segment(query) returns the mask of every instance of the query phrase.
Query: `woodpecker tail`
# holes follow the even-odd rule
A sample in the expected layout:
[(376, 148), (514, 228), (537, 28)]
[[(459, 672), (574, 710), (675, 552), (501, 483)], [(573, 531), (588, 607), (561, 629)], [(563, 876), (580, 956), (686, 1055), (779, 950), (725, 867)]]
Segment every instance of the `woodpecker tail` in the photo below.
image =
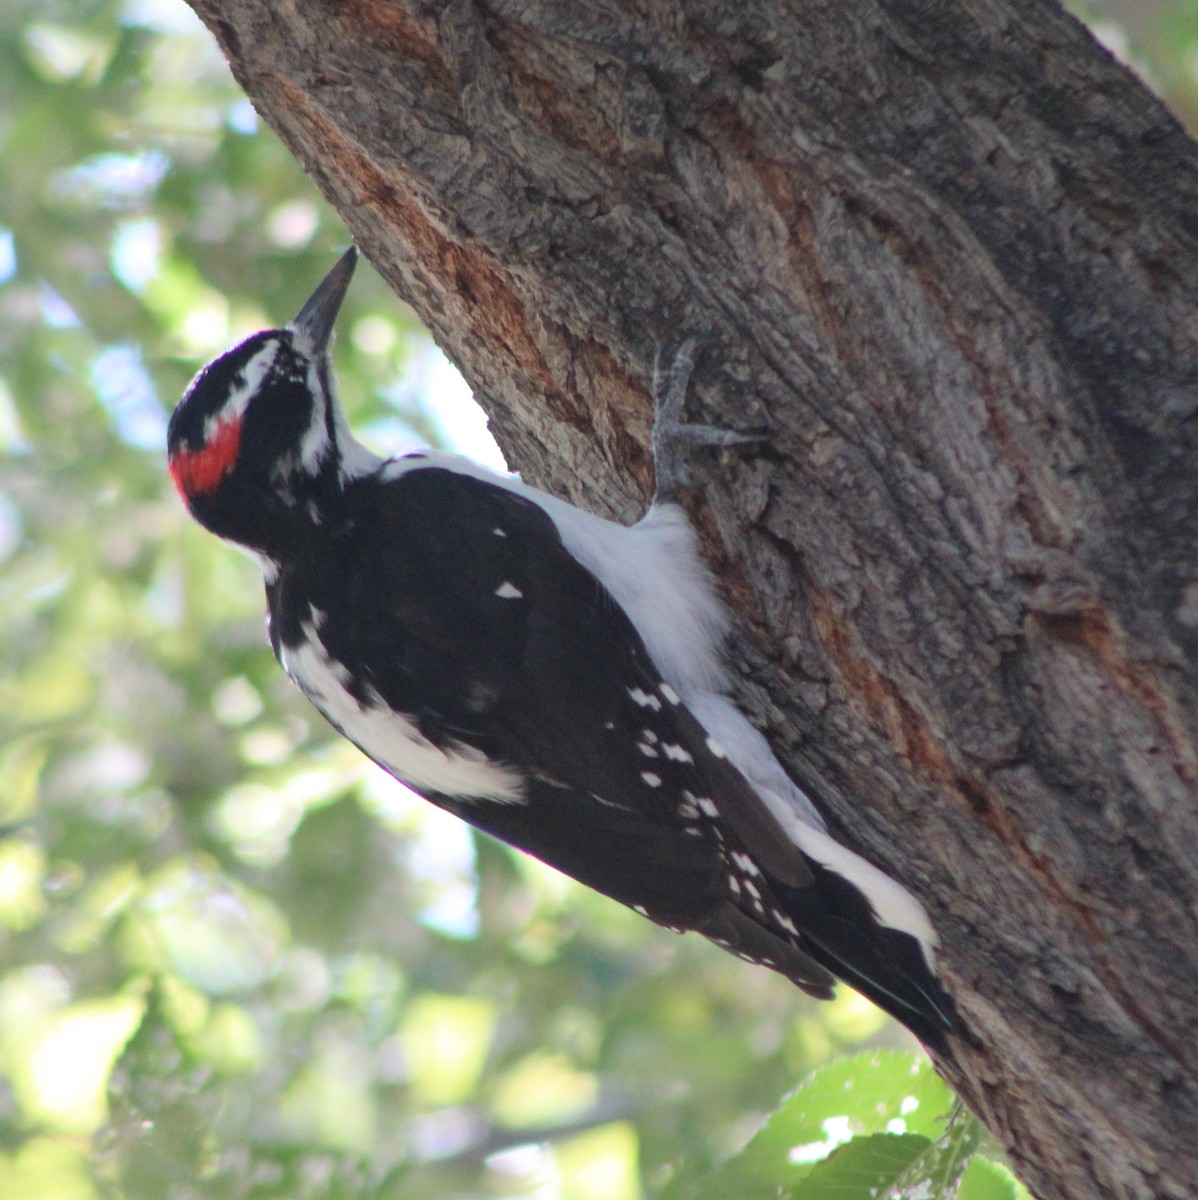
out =
[(958, 1027), (955, 1004), (935, 976), (929, 948), (909, 932), (883, 924), (862, 892), (847, 879), (808, 858), (815, 880), (811, 887), (797, 888), (778, 885), (777, 892), (786, 897), (787, 907), (801, 933), (802, 948), (813, 959), (910, 1029), (925, 1045), (946, 1052), (946, 1035)]

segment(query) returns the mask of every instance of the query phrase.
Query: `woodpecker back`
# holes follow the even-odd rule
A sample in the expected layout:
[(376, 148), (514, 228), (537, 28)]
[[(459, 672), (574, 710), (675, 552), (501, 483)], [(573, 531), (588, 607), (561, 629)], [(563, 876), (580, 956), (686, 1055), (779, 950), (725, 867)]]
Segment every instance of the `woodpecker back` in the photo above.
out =
[(351, 277), (355, 252), (339, 261), (290, 326), (254, 335), (203, 369), (180, 402), (168, 430), (170, 471), (189, 510), (208, 530), (256, 555), (265, 576), (272, 648), (286, 671), (332, 724), (386, 770), (444, 808), (673, 930), (695, 930), (742, 957), (778, 970), (815, 996), (830, 996), (834, 974), (849, 981), (928, 1041), (939, 1044), (952, 1024), (952, 1006), (934, 975), (935, 934), (921, 906), (904, 888), (830, 838), (817, 811), (727, 695), (721, 648), (728, 621), (681, 508), (659, 503), (634, 527), (620, 526), (454, 455), (426, 452), (383, 461), (355, 442), (336, 402), (328, 354), (335, 317)]

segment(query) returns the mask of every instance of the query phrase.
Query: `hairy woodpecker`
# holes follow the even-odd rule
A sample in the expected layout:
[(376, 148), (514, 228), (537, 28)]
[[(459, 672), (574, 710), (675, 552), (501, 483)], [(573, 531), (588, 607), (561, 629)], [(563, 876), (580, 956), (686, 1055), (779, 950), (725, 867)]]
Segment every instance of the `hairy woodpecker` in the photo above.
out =
[(283, 668), (333, 726), (384, 769), (441, 807), (675, 931), (694, 930), (745, 959), (774, 969), (814, 996), (828, 998), (838, 975), (935, 1046), (953, 1024), (953, 1006), (934, 975), (936, 936), (921, 904), (905, 888), (831, 838), (819, 813), (731, 700), (721, 651), (729, 622), (684, 511), (667, 497), (682, 471), (673, 455), (680, 437), (729, 441), (678, 421), (691, 361), (682, 355), (657, 397), (658, 498), (641, 522), (626, 528), (456, 455), (427, 451), (381, 460), (353, 438), (335, 396), (329, 355), (333, 325), (357, 260), (353, 248), (333, 268), (289, 326), (252, 335), (202, 369), (169, 422), (169, 472), (191, 514), (212, 533), (253, 553), (264, 572), (271, 644)]

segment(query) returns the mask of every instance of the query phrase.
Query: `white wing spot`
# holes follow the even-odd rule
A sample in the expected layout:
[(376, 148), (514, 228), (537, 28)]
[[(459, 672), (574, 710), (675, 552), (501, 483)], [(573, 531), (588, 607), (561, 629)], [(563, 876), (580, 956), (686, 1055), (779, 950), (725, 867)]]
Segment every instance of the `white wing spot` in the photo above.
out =
[(638, 743), (637, 747), (644, 756), (654, 758), (658, 757), (658, 752), (653, 746), (646, 743)]
[(799, 932), (793, 921), (783, 912), (775, 908), (770, 911), (773, 918), (779, 926), (788, 932), (796, 936)]
[(758, 876), (760, 872), (756, 864), (748, 854), (740, 851), (734, 851), (732, 857), (735, 865), (747, 876)]
[(638, 706), (650, 708), (655, 711), (660, 711), (662, 707), (661, 701), (655, 696), (644, 691), (639, 688), (629, 688), (628, 693), (630, 697)]
[(634, 911), (645, 917), (649, 916), (648, 910), (642, 905), (637, 904), (632, 906)]
[(642, 735), (647, 742), (652, 743), (656, 743), (658, 740), (658, 735), (652, 729), (646, 728), (642, 731)]
[(704, 815), (710, 819), (717, 819), (719, 815), (718, 809), (712, 800), (706, 797), (702, 797), (697, 800), (698, 806)]
[(741, 891), (741, 885), (738, 877), (732, 874), (728, 874), (727, 881), (730, 892), (735, 895), (739, 895)]
[(677, 744), (665, 744), (663, 747), (666, 757), (671, 760), (684, 763), (693, 763), (693, 757), (685, 748)]
[(641, 777), (646, 784), (653, 788), (661, 787), (662, 780), (660, 776), (652, 772), (642, 772)]
[(493, 535), (501, 538), (505, 538), (508, 536), (506, 531), (499, 527), (495, 527), (492, 531)]
[(500, 598), (505, 599), (514, 599), (523, 598), (523, 592), (509, 581), (505, 581), (496, 590), (494, 594)]
[(688, 801), (684, 801), (678, 805), (677, 814), (686, 819), (693, 819), (699, 817), (699, 811), (693, 804)]
[(719, 741), (714, 738), (709, 736), (706, 740), (707, 747), (712, 754), (717, 758), (723, 759), (727, 758), (727, 752)]
[(745, 879), (744, 886), (746, 891), (755, 903), (761, 901), (761, 894), (759, 889), (755, 883), (750, 879)]
[(679, 696), (667, 683), (662, 683), (658, 689), (663, 697), (670, 703), (674, 705), (678, 705), (682, 702)]

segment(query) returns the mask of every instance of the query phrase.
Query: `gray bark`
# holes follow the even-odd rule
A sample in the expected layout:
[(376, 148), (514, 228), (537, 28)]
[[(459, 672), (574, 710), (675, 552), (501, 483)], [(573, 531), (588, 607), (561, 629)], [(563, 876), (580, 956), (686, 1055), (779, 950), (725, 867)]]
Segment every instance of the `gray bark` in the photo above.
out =
[(847, 842), (904, 881), (925, 900), (943, 936), (943, 968), (970, 1033), (940, 1065), (1041, 1197), (1192, 1197), (1198, 1175), (1198, 721), (1198, 366), (1198, 162), (1190, 140), (1158, 102), (1069, 16), (1043, 0), (687, 0), (287, 3), (193, 0), (252, 100), (331, 200), (372, 262), (416, 309), (479, 392), (510, 461), (531, 480), (621, 519), (638, 516), (650, 491), (648, 376), (657, 344), (698, 332), (711, 340), (692, 389), (692, 416), (747, 430), (771, 418), (775, 437), (761, 454), (698, 458), (693, 515), (741, 622), (736, 649), (741, 698)]

